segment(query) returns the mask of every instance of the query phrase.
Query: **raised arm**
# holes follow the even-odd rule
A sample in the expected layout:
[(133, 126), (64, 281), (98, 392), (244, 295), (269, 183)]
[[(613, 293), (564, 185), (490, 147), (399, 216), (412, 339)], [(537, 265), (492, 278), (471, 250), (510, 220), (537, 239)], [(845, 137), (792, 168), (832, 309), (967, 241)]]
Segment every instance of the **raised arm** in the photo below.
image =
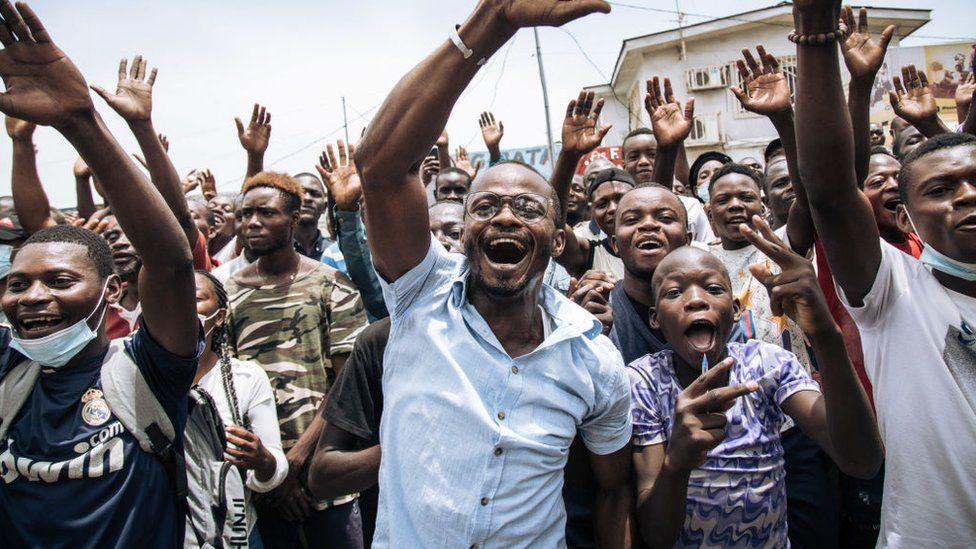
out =
[[(965, 124), (973, 101), (973, 97), (976, 92), (976, 74), (971, 72), (965, 81), (957, 85), (956, 91), (954, 97), (957, 109), (957, 119), (959, 124)], [(974, 133), (971, 131), (963, 130), (967, 133)]]
[(850, 361), (840, 329), (833, 320), (811, 263), (788, 248), (759, 216), (754, 216), (755, 231), (744, 225), (742, 231), (746, 238), (781, 268), (775, 276), (766, 264), (751, 264), (750, 271), (768, 290), (773, 314), (777, 316), (784, 314), (795, 321), (811, 343), (820, 365), (823, 394), (813, 391), (799, 391), (783, 403), (784, 411), (794, 418), (803, 431), (816, 440), (846, 474), (867, 479), (876, 475), (883, 458), (882, 443), (869, 401)]
[(73, 167), (73, 172), (76, 186), (77, 206), (78, 214), (79, 218), (86, 219), (92, 215), (97, 209), (91, 188), (91, 180), (92, 176), (90, 168), (80, 156), (76, 161)]
[[(604, 104), (604, 99), (597, 99), (594, 105), (595, 94), (591, 92), (581, 91), (577, 99), (571, 100), (568, 105), (562, 128), (562, 147), (549, 180), (559, 198), (561, 211), (566, 213), (567, 209), (572, 179), (579, 161), (587, 154), (599, 146), (612, 125), (598, 125), (599, 116)], [(571, 275), (579, 277), (591, 266), (586, 263), (589, 257), (591, 243), (576, 236), (572, 227), (565, 225), (566, 242), (562, 253), (556, 259)]]
[(948, 129), (938, 116), (938, 109), (924, 71), (918, 71), (914, 65), (902, 66), (902, 79), (897, 76), (893, 77), (894, 90), (889, 92), (889, 98), (895, 114), (909, 122), (921, 133), (928, 138), (944, 133), (949, 133)]
[[(972, 85), (970, 91), (970, 99), (963, 123), (962, 131), (971, 134), (976, 134), (976, 85)], [(974, 75), (970, 74), (970, 79), (972, 79)]]
[(786, 226), (791, 245), (800, 255), (805, 255), (813, 245), (815, 231), (798, 166), (794, 113), (790, 98), (791, 94), (788, 82), (783, 71), (775, 57), (765, 51), (764, 46), (757, 45), (758, 62), (748, 49), (742, 49), (743, 60), (736, 60), (737, 68), (746, 89), (731, 87), (733, 93), (745, 109), (767, 117), (774, 127), (782, 143), (787, 164), (787, 168), (796, 199), (790, 209)]
[(246, 128), (240, 118), (235, 118), (236, 125), (240, 142), (247, 154), (247, 170), (246, 177), (250, 177), (264, 170), (264, 156), (270, 142), (271, 126), (271, 113), (267, 111), (265, 107), (255, 103), (250, 121)]
[(162, 136), (157, 134), (152, 121), (152, 92), (157, 73), (156, 67), (147, 75), (148, 61), (137, 55), (133, 60), (131, 69), (128, 69), (128, 61), (124, 57), (119, 63), (117, 88), (114, 95), (97, 86), (92, 86), (93, 90), (104, 99), (115, 112), (126, 121), (134, 135), (144, 156), (145, 162), (152, 182), (176, 218), (185, 236), (188, 246), (192, 249), (198, 239), (198, 230), (191, 217), (180, 177), (169, 157)]
[(500, 146), (500, 142), (504, 135), (504, 127), (501, 120), (496, 121), (493, 113), (487, 111), (482, 113), (479, 119), (479, 125), (481, 129), (484, 142), (489, 153), (489, 166), (493, 165), (501, 160)]
[(851, 76), (848, 97), (848, 108), (852, 120), (855, 151), (855, 166), (858, 183), (862, 185), (867, 177), (870, 158), (871, 141), (870, 136), (870, 111), (871, 95), (876, 76), (883, 63), (888, 46), (895, 29), (894, 25), (888, 26), (882, 33), (876, 43), (872, 40), (866, 8), (860, 8), (856, 24), (853, 11), (848, 5), (842, 8), (842, 17), (847, 27), (848, 36), (841, 43), (841, 48), (847, 68)]
[(30, 234), (56, 224), (50, 213), (50, 206), (48, 198), (43, 188), (38, 174), (33, 136), (36, 126), (35, 124), (7, 116), (6, 121), (6, 130), (12, 141), (12, 167), (11, 184), (15, 210), (24, 229)]
[(377, 270), (387, 280), (394, 281), (422, 261), (429, 249), (430, 238), (426, 193), (419, 179), (417, 166), (436, 140), (457, 100), (482, 65), (481, 61), (490, 57), (522, 27), (539, 26), (558, 26), (593, 12), (609, 12), (610, 7), (604, 0), (482, 0), (458, 30), (461, 41), (472, 54), (466, 56), (451, 40), (446, 40), (398, 83), (369, 126), (356, 155), (356, 162), (361, 174), (369, 213), (366, 220), (369, 243)]
[(16, 10), (7, 0), (0, 0), (0, 41), (5, 47), (0, 53), (0, 73), (7, 91), (0, 96), (0, 108), (5, 114), (40, 124), (53, 126), (66, 137), (98, 177), (118, 222), (143, 260), (139, 286), (154, 289), (142, 296), (143, 320), (157, 342), (170, 352), (182, 356), (193, 356), (197, 346), (199, 323), (196, 317), (194, 280), (190, 253), (179, 226), (163, 200), (115, 140), (94, 109), (84, 77), (70, 60), (53, 42), (39, 19), (26, 4), (19, 3)]
[(673, 185), (677, 159), (683, 154), (682, 147), (692, 128), (694, 116), (694, 98), (688, 99), (683, 110), (680, 104), (674, 97), (669, 77), (664, 77), (664, 93), (662, 93), (659, 77), (655, 76), (646, 81), (645, 108), (649, 115), (658, 146), (653, 171), (654, 181), (670, 189)]
[(356, 148), (350, 144), (347, 151), (344, 141), (338, 140), (337, 147), (339, 152), (338, 159), (330, 143), (321, 155), (319, 163), (316, 167), (326, 186), (335, 206), (335, 217), (340, 229), (337, 239), (341, 253), (345, 259), (347, 272), (359, 291), (365, 308), (373, 318), (379, 319), (389, 316), (382, 293), (382, 289), (376, 276), (362, 224), (360, 209), (360, 202), (362, 195), (362, 188), (359, 176), (351, 161)]
[[(798, 64), (796, 110), (797, 143), (799, 172), (810, 206), (815, 227), (824, 247), (834, 277), (852, 304), (858, 305), (871, 288), (881, 261), (880, 236), (869, 202), (858, 188), (854, 165), (854, 150), (852, 128), (842, 88), (836, 41), (820, 45), (803, 44), (798, 44)], [(795, 2), (793, 10), (797, 34), (805, 36), (824, 33), (838, 32), (839, 3), (829, 0), (804, 0)]]

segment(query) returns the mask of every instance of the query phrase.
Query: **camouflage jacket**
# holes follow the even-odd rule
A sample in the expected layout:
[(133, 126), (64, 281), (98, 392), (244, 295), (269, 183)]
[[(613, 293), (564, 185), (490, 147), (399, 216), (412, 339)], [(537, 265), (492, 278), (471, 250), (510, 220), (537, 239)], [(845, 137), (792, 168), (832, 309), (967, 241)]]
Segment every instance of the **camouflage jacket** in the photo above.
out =
[(275, 395), (283, 449), (290, 449), (314, 420), (318, 406), (329, 389), (328, 371), (332, 366), (329, 356), (351, 353), (356, 338), (368, 323), (359, 293), (351, 281), (342, 273), (324, 265), (319, 266), (288, 284), (277, 286), (247, 286), (231, 278), (226, 284), (230, 304), (229, 341), (237, 357), (259, 364), (267, 373)]

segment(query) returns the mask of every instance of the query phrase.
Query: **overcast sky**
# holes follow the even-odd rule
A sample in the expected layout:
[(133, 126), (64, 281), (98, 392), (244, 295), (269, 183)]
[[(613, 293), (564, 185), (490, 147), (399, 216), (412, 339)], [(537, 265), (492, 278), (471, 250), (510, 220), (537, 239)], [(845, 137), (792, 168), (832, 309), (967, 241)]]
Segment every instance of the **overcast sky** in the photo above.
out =
[[(342, 137), (341, 96), (346, 96), (350, 135), (356, 137), (397, 80), (446, 37), (454, 24), (462, 22), (475, 2), (362, 0), (357, 2), (279, 0), (275, 2), (239, 1), (37, 0), (31, 3), (56, 41), (77, 64), (90, 82), (114, 90), (119, 58), (143, 54), (159, 71), (154, 94), (154, 119), (157, 129), (169, 136), (172, 157), (181, 174), (199, 166), (212, 168), (222, 191), (237, 188), (245, 171), (245, 156), (237, 140), (233, 117), (247, 117), (255, 100), (267, 106), (272, 113), (273, 132), (265, 167), (290, 172), (309, 171), (326, 142)], [(477, 119), (478, 113), (490, 107), (506, 126), (503, 148), (543, 145), (547, 139), (532, 33), (524, 30), (489, 62), (460, 100), (448, 126), (452, 145), (468, 145), (470, 150), (483, 150)], [(566, 101), (575, 96), (581, 86), (606, 83), (624, 39), (676, 27), (676, 15), (615, 5), (611, 14), (591, 16), (561, 29), (540, 29), (554, 125)], [(75, 204), (71, 167), (77, 154), (53, 129), (39, 127), (36, 136), (40, 174), (54, 206), (67, 207)], [(933, 9), (932, 21), (916, 34), (932, 37), (972, 37), (975, 18), (970, 0), (885, 0), (874, 5)], [(746, 11), (774, 4), (758, 1), (679, 0), (689, 23)], [(95, 104), (126, 149), (137, 151), (134, 139), (115, 114), (96, 96)], [(0, 194), (10, 194), (10, 142), (0, 137)], [(624, 0), (626, 4), (674, 11), (674, 1)], [(903, 46), (943, 42), (934, 38), (904, 40)]]

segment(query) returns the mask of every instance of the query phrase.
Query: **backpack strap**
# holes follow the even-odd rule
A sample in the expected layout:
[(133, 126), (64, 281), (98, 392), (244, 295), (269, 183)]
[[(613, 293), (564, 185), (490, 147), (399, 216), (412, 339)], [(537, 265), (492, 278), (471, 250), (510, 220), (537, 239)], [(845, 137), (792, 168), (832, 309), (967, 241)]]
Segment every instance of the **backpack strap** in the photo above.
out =
[(138, 442), (142, 450), (157, 456), (161, 461), (174, 486), (179, 504), (184, 511), (186, 507), (187, 484), (184, 454), (175, 448), (176, 433), (171, 420), (151, 389), (134, 360), (126, 352), (123, 339), (111, 342), (101, 369), (101, 381), (104, 397), (114, 415)]
[(41, 371), (40, 363), (28, 360), (24, 360), (12, 367), (0, 381), (0, 446), (5, 446), (7, 432), (22, 407), (31, 394)]
[(147, 383), (141, 371), (125, 350), (123, 340), (115, 340), (110, 345), (101, 369), (101, 380), (104, 396), (113, 414), (136, 439), (143, 450), (150, 453), (157, 454), (176, 439), (174, 427), (170, 419)]

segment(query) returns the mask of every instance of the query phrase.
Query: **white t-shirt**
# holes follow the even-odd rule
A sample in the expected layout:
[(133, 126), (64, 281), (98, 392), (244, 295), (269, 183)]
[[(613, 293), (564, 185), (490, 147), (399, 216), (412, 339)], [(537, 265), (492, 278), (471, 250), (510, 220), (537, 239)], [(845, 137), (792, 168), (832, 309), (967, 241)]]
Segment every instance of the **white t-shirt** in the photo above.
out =
[(709, 220), (700, 202), (694, 198), (681, 195), (676, 195), (685, 207), (687, 214), (689, 227), (694, 241), (708, 244), (715, 239)]
[(594, 247), (592, 264), (591, 269), (613, 274), (619, 280), (623, 280), (627, 274), (621, 258), (610, 252), (602, 242), (592, 241), (590, 245)]
[(237, 244), (237, 237), (235, 236), (220, 250), (213, 257), (223, 265), (229, 262), (238, 256), (236, 248)]
[(224, 284), (238, 272), (242, 270), (251, 263), (247, 258), (245, 254), (241, 253), (240, 255), (226, 263), (221, 265), (212, 271), (213, 276), (217, 278), (220, 282)]
[[(709, 251), (722, 261), (729, 273), (734, 294), (739, 301), (741, 313), (740, 324), (745, 337), (781, 347), (793, 353), (807, 374), (813, 375), (812, 362), (804, 334), (794, 321), (784, 315), (774, 316), (772, 312), (769, 293), (764, 285), (753, 277), (749, 269), (750, 264), (765, 263), (774, 272), (779, 272), (778, 266), (766, 257), (759, 249), (752, 245), (736, 250), (725, 250), (719, 242), (709, 246)], [(782, 431), (795, 427), (794, 421), (788, 415)], [(782, 238), (785, 234), (785, 227), (774, 232)]]
[[(254, 363), (231, 358), (231, 371), (240, 413), (249, 419), (252, 432), (260, 438), (262, 443), (274, 457), (277, 466), (273, 476), (265, 482), (258, 480), (253, 470), (247, 470), (246, 485), (252, 491), (262, 493), (272, 490), (283, 482), (288, 473), (288, 464), (282, 449), (276, 406), (271, 386), (266, 373), (262, 368)], [(218, 360), (216, 365), (197, 382), (212, 398), (226, 427), (234, 423)], [(256, 515), (252, 504), (249, 499), (247, 511), (248, 523), (252, 528), (256, 523)]]
[(884, 491), (879, 547), (902, 548), (936, 547), (973, 547), (976, 542), (976, 343), (971, 326), (976, 326), (976, 299), (946, 290), (921, 262), (882, 241), (882, 260), (873, 286), (861, 307), (851, 307), (840, 287), (837, 293), (859, 327), (866, 371), (872, 384), (880, 432), (886, 448)]

